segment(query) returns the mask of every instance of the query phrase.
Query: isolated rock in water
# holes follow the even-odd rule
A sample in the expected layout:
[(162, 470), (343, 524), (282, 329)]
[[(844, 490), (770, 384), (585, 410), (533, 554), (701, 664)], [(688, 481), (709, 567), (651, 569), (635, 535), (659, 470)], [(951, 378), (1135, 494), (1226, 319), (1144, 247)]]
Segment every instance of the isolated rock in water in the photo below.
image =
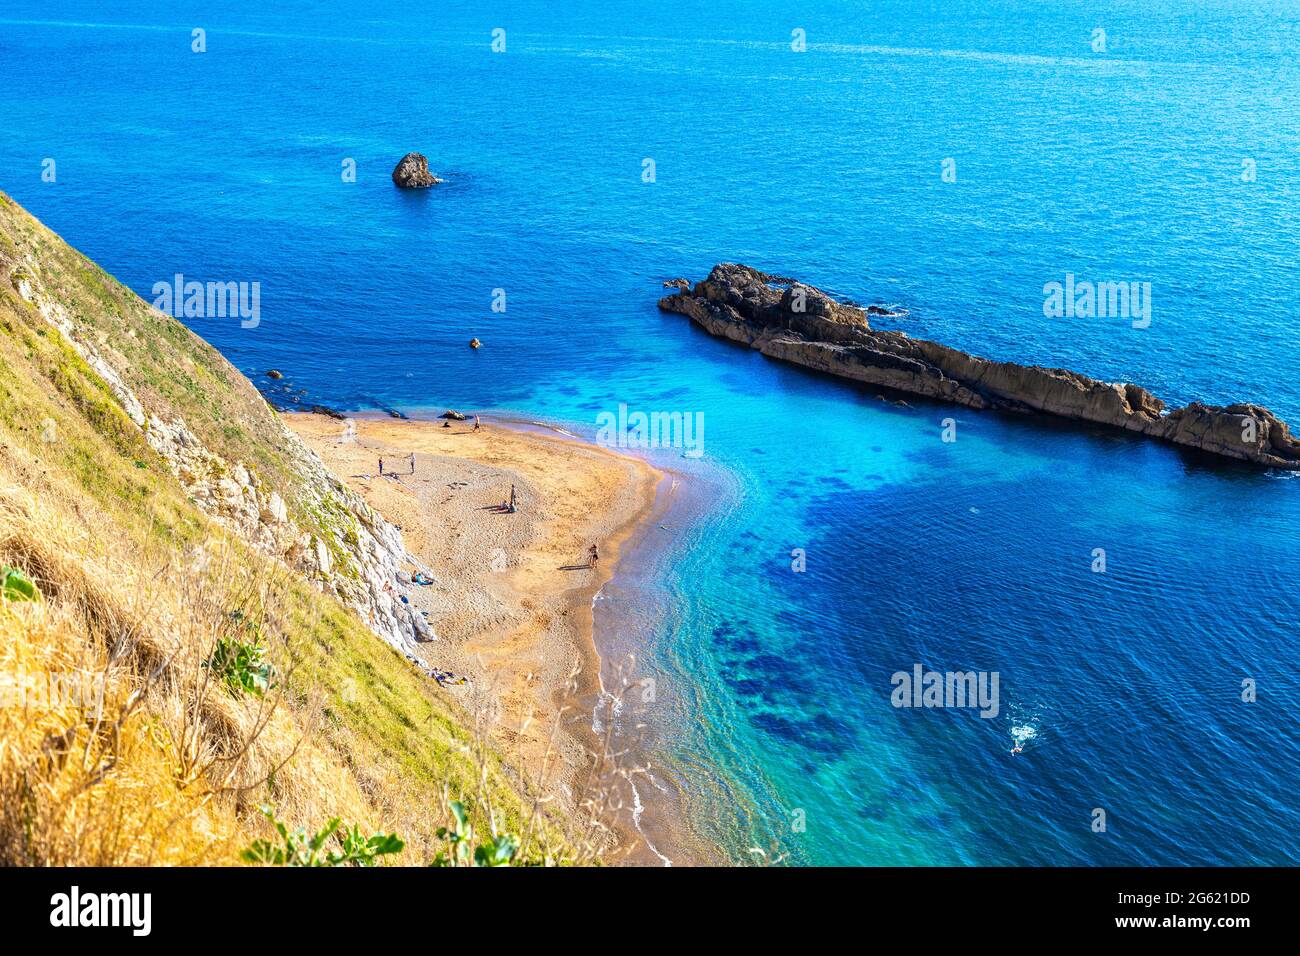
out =
[(907, 311), (909, 310), (870, 304), (865, 307), (866, 315), (887, 318), (904, 318), (911, 314)]
[(690, 282), (684, 278), (674, 278), (663, 281), (663, 287), (669, 288), (690, 289)]
[(1164, 402), (1137, 384), (1102, 382), (1069, 370), (991, 361), (930, 341), (914, 339), (901, 332), (871, 329), (867, 310), (838, 301), (821, 290), (737, 264), (717, 264), (706, 280), (659, 299), (660, 309), (685, 315), (712, 334), (745, 344), (769, 356), (833, 375), (972, 408), (1045, 413), (1069, 419), (1108, 425), (1223, 456), (1278, 468), (1300, 470), (1300, 439), (1293, 438), (1286, 424), (1267, 409), (1247, 403), (1218, 407), (1196, 403), (1168, 411)]
[(392, 174), (392, 178), (395, 184), (402, 188), (425, 188), (441, 181), (429, 172), (427, 157), (414, 151), (405, 155), (397, 165)]
[(470, 340), (469, 344), (471, 348), (477, 349), (481, 347), (481, 343), (479, 339), (475, 337)]
[(467, 416), (455, 410), (450, 409), (441, 414), (440, 418), (458, 421), (465, 421)]
[(266, 372), (266, 377), (273, 379), (278, 380), (283, 378), (283, 373), (276, 369), (271, 369)]

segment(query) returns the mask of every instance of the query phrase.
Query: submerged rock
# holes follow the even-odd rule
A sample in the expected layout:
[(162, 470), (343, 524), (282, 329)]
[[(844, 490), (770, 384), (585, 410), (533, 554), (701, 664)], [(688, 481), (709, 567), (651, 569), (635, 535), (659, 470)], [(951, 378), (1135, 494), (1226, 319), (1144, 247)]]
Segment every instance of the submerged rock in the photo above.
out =
[(441, 181), (429, 171), (427, 157), (417, 152), (410, 152), (401, 159), (393, 171), (392, 178), (397, 186), (403, 188), (423, 188), (431, 186)]
[(866, 315), (871, 316), (887, 318), (905, 318), (910, 314), (908, 310), (894, 307), (888, 307), (874, 304), (870, 304), (865, 307)]
[(302, 410), (315, 414), (323, 415), (338, 420), (346, 420), (347, 416), (337, 410), (330, 407), (318, 404), (306, 404), (302, 406)]
[(1226, 457), (1284, 469), (1300, 470), (1300, 441), (1292, 437), (1288, 426), (1267, 409), (1251, 404), (1212, 406), (1197, 403), (1171, 410), (1149, 391), (1133, 384), (1103, 382), (1069, 370), (996, 362), (898, 332), (871, 329), (867, 310), (839, 302), (821, 290), (737, 264), (717, 264), (705, 281), (659, 300), (660, 309), (685, 315), (712, 334), (746, 344), (766, 355), (840, 377), (978, 409), (991, 408), (1044, 413), (1075, 420), (1105, 424)]

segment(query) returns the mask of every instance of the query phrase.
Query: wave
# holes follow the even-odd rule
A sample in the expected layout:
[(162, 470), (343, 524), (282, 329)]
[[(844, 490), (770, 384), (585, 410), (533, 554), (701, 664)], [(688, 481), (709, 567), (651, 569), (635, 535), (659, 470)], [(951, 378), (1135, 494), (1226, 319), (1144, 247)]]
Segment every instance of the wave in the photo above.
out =
[(647, 846), (663, 863), (665, 867), (673, 866), (672, 860), (659, 851), (641, 827), (641, 818), (644, 811), (644, 806), (640, 798), (640, 793), (634, 781), (629, 779), (633, 797), (633, 803), (632, 816), (635, 827)]

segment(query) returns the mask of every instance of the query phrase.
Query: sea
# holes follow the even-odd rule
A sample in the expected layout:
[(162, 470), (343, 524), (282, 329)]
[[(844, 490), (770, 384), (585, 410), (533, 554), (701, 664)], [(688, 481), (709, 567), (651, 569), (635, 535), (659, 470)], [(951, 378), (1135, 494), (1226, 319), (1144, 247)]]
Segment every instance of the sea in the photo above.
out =
[[(668, 278), (703, 279), (715, 262), (741, 262), (897, 312), (874, 323), (986, 356), (1140, 383), (1171, 403), (1254, 401), (1300, 424), (1300, 4), (1275, 0), (774, 0), (389, 3), (0, 0), (0, 188), (145, 299), (175, 279), (258, 284), (257, 321), (210, 315), (183, 319), (255, 382), (297, 402), (428, 416), (447, 408), (552, 425), (594, 440), (603, 413), (680, 413), (703, 427), (699, 445), (645, 451), (672, 474), (680, 501), (643, 538), (635, 572), (617, 576), (595, 602), (606, 667), (635, 667), (635, 721), (645, 725), (643, 805), (674, 823), (649, 829), (655, 862), (917, 865), (1295, 864), (1300, 862), (1299, 593), (1300, 479), (1094, 427), (910, 401), (773, 361), (656, 309)], [(1048, 315), (1045, 289), (1068, 278), (1148, 289), (1148, 315)], [(981, 674), (997, 706), (900, 706), (900, 676)], [(443, 183), (423, 192), (394, 189), (389, 172), (407, 151), (421, 151)]]

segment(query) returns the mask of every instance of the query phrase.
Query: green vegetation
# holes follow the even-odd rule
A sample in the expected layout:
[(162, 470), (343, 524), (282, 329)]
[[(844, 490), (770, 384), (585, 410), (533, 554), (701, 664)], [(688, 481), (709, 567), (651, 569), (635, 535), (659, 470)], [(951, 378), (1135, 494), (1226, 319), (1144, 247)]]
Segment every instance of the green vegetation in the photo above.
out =
[(447, 850), (438, 853), (431, 865), (437, 867), (467, 866), (484, 867), (511, 866), (519, 850), (519, 840), (509, 833), (485, 837), (476, 841), (476, 835), (463, 805), (458, 801), (451, 801), (450, 806), (455, 822), (452, 828), (440, 828), (436, 834), (447, 843)]
[(243, 641), (223, 637), (218, 639), (214, 652), (203, 665), (223, 681), (231, 692), (237, 696), (248, 693), (262, 698), (271, 688), (275, 670), (272, 664), (265, 660), (267, 648), (256, 639)]
[[(374, 866), (380, 857), (400, 853), (406, 844), (394, 833), (363, 837), (358, 826), (340, 829), (342, 820), (334, 818), (314, 834), (309, 834), (305, 827), (290, 831), (286, 825), (277, 819), (271, 807), (263, 806), (260, 810), (267, 818), (280, 838), (278, 844), (264, 839), (257, 840), (241, 853), (241, 859), (251, 864), (262, 865), (316, 867), (323, 866)], [(326, 848), (331, 836), (336, 838), (337, 848)]]
[[(15, 863), (232, 862), (268, 825), (239, 795), (263, 777), (270, 780), (274, 803), (288, 820), (356, 819), (370, 831), (400, 831), (415, 862), (433, 859), (447, 844), (439, 830), (529, 834), (518, 846), (493, 837), (479, 842), (492, 861), (559, 863), (577, 856), (555, 819), (547, 818), (460, 707), (341, 604), (214, 523), (190, 499), (111, 389), (52, 323), (16, 292), (15, 272), (27, 275), (44, 303), (56, 303), (81, 342), (90, 343), (148, 410), (161, 421), (181, 420), (215, 455), (245, 465), (288, 504), (290, 519), (335, 549), (334, 529), (352, 531), (352, 515), (306, 480), (275, 414), (247, 380), (180, 322), (152, 310), (0, 193), (0, 564), (7, 566), (0, 615), (0, 652), (11, 649), (24, 667), (61, 669), (95, 658), (120, 676), (124, 690), (112, 773), (64, 781), (54, 777), (33, 791), (49, 804), (13, 802), (23, 813), (9, 821), (0, 806), (0, 863)], [(62, 715), (63, 724), (7, 724), (0, 713), (0, 782), (33, 780), (45, 736), (81, 726), (77, 714)], [(240, 605), (239, 588), (274, 579), (278, 590), (257, 635), (230, 633), (221, 617)], [(228, 565), (197, 595), (183, 555), (215, 543)], [(47, 616), (14, 613), (32, 580), (40, 580)], [(76, 837), (91, 818), (121, 829), (112, 844)], [(233, 692), (193, 699), (205, 673)], [(197, 631), (182, 653), (170, 647), (178, 627)], [(154, 681), (145, 697), (128, 691), (147, 677)], [(122, 659), (125, 637), (139, 649), (136, 658)], [(176, 767), (209, 766), (206, 775), (177, 773)], [(331, 838), (348, 841), (355, 827)]]
[(34, 582), (21, 571), (6, 565), (0, 568), (0, 595), (4, 600), (19, 601), (30, 601), (39, 600), (41, 596), (40, 592)]

